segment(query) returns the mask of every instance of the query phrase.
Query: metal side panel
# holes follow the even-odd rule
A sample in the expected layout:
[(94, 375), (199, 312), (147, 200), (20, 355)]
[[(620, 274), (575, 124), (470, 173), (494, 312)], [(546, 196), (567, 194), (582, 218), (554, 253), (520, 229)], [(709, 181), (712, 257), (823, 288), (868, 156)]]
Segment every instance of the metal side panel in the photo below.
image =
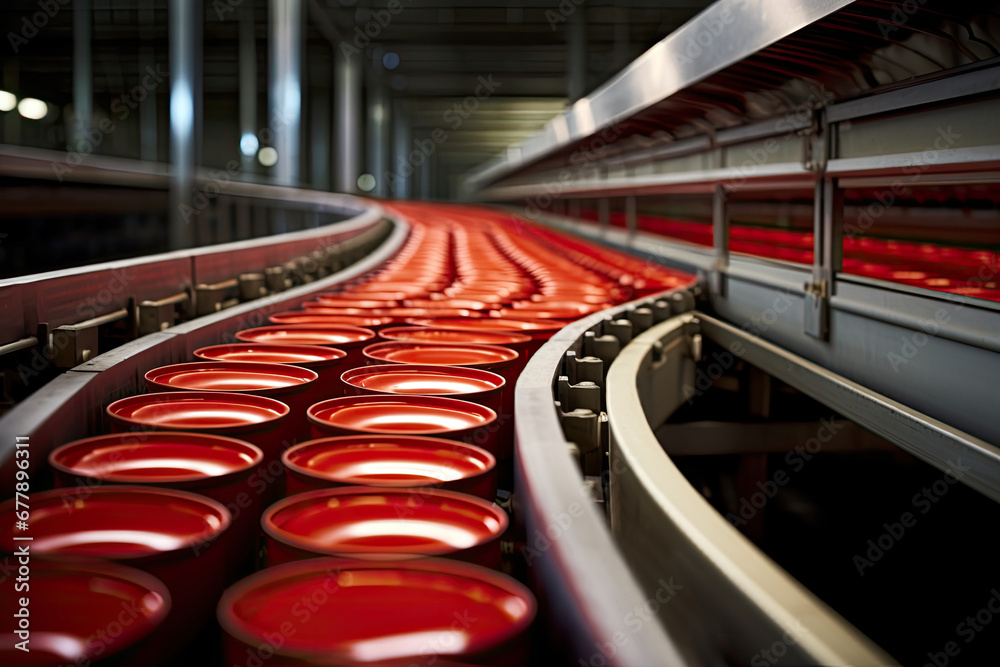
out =
[(68, 371), (42, 387), (27, 400), (16, 406), (0, 422), (0, 431), (3, 435), (0, 448), (0, 497), (9, 498), (15, 494), (15, 436), (29, 437), (29, 473), (32, 491), (52, 487), (41, 475), (47, 468), (47, 454), (57, 446), (96, 432), (98, 410), (92, 385), (97, 374)]
[[(1000, 399), (995, 382), (1000, 373), (1000, 310), (995, 303), (934, 291), (838, 275), (830, 302), (828, 342), (804, 334), (805, 300), (803, 284), (811, 279), (811, 267), (733, 254), (726, 272), (726, 292), (710, 294), (710, 310), (736, 327), (771, 342), (843, 376), (990, 443), (1000, 446), (1000, 420), (995, 418)], [(623, 231), (576, 223), (562, 216), (536, 216), (540, 223), (674, 267), (706, 275), (713, 270), (713, 251), (642, 233), (631, 235)]]
[[(612, 530), (646, 591), (655, 590), (665, 581), (673, 581), (677, 590), (675, 598), (661, 607), (660, 617), (672, 636), (678, 637), (686, 658), (697, 664), (758, 664), (761, 651), (783, 640), (788, 652), (781, 660), (792, 664), (849, 665), (893, 665), (893, 660), (769, 559), (709, 505), (670, 460), (650, 428), (643, 405), (658, 401), (675, 408), (683, 400), (682, 387), (693, 378), (694, 365), (683, 343), (686, 323), (695, 319), (688, 315), (674, 318), (648, 330), (624, 348), (609, 370), (607, 400), (611, 434), (611, 476), (609, 484)], [(655, 347), (663, 346), (662, 357)]]
[(658, 606), (674, 592), (667, 588), (648, 594), (638, 585), (613, 541), (606, 522), (586, 490), (578, 466), (570, 456), (553, 401), (553, 383), (562, 370), (562, 361), (566, 350), (577, 345), (578, 338), (610, 315), (624, 310), (623, 306), (596, 313), (564, 327), (534, 354), (517, 381), (515, 401), (516, 428), (515, 486), (516, 514), (524, 518), (527, 536), (525, 555), (533, 578), (544, 598), (556, 609), (557, 630), (570, 644), (570, 649), (581, 664), (640, 665), (685, 665), (674, 641), (647, 612), (648, 605)]
[(188, 357), (196, 349), (210, 345), (234, 342), (233, 333), (238, 330), (266, 325), (271, 314), (295, 308), (313, 296), (315, 292), (330, 288), (338, 284), (361, 275), (377, 267), (396, 253), (402, 246), (409, 232), (409, 226), (404, 222), (394, 219), (391, 234), (378, 248), (363, 259), (336, 273), (319, 280), (267, 297), (248, 302), (176, 326), (164, 331), (183, 337), (183, 345)]
[(18, 284), (0, 287), (0, 346), (17, 341), (25, 337), (26, 329), (23, 319), (24, 315), (23, 302), (23, 285)]
[[(657, 103), (716, 72), (742, 60), (781, 39), (850, 4), (848, 0), (719, 0), (641, 55), (621, 72), (588, 96), (579, 100), (567, 111), (551, 120), (541, 132), (508, 149), (506, 156), (490, 162), (471, 173), (468, 182), (473, 188), (480, 187), (577, 141), (584, 139)], [(712, 48), (698, 46), (707, 36)]]
[(704, 335), (739, 357), (830, 407), (846, 417), (943, 471), (954, 474), (955, 468), (963, 471), (961, 482), (1000, 503), (1000, 448), (924, 413), (914, 406), (901, 403), (773, 344), (750, 335), (722, 321), (702, 315), (700, 319)]
[(233, 278), (241, 273), (249, 271), (261, 271), (270, 266), (278, 265), (300, 256), (309, 256), (314, 252), (325, 253), (326, 247), (363, 233), (376, 225), (384, 217), (380, 207), (376, 207), (353, 219), (324, 226), (316, 230), (308, 230), (210, 247), (192, 253), (192, 269), (195, 282), (209, 284)]
[(42, 469), (48, 451), (67, 442), (106, 430), (104, 409), (115, 400), (144, 391), (144, 374), (149, 368), (190, 360), (193, 349), (224, 341), (224, 336), (236, 330), (266, 323), (268, 314), (297, 305), (316, 291), (355, 277), (375, 267), (397, 252), (408, 234), (408, 224), (394, 220), (392, 233), (373, 253), (340, 272), (321, 280), (280, 293), (274, 297), (252, 301), (134, 340), (95, 358), (61, 375), (22, 402), (0, 420), (0, 468), (4, 473), (0, 491), (4, 497), (13, 495), (14, 435), (28, 435), (32, 441), (31, 467)]

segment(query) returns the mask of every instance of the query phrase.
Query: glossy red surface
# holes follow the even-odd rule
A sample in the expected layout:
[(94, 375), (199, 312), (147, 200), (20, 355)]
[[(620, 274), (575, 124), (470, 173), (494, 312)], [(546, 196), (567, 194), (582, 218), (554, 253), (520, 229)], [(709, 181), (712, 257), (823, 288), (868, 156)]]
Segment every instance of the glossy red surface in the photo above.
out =
[(472, 477), (488, 472), (495, 466), (495, 458), (487, 451), (475, 446), (436, 438), (409, 436), (365, 435), (318, 439), (297, 445), (285, 452), (282, 460), (289, 469), (302, 474), (336, 483), (388, 487), (415, 487), (442, 484)]
[(505, 332), (554, 332), (566, 326), (566, 322), (542, 319), (487, 318), (475, 319), (433, 317), (431, 318), (409, 318), (405, 320), (410, 324), (435, 328)]
[(248, 392), (274, 390), (298, 387), (316, 381), (318, 376), (314, 371), (287, 364), (244, 362), (200, 361), (161, 367), (147, 372), (144, 377), (148, 385), (157, 387), (165, 391), (180, 390), (192, 390), (238, 392)]
[[(180, 551), (220, 536), (231, 524), (230, 512), (214, 500), (192, 493), (144, 486), (109, 486), (57, 489), (31, 494), (31, 551), (38, 554), (65, 554), (122, 560)], [(14, 500), (0, 505), (0, 547), (10, 554), (19, 543), (14, 540)]]
[(467, 394), (480, 393), (502, 388), (505, 383), (503, 376), (473, 368), (452, 367), (444, 368), (432, 365), (389, 364), (362, 367), (346, 371), (342, 376), (342, 381), (346, 384), (373, 392), (396, 394), (429, 395)]
[[(10, 592), (0, 596), (0, 611), (7, 624), (0, 632), (0, 664), (7, 666), (20, 665), (33, 666), (80, 665), (117, 656), (146, 638), (163, 623), (171, 607), (171, 597), (164, 584), (152, 576), (139, 570), (114, 563), (96, 560), (72, 559), (65, 562), (31, 561), (30, 588), (21, 592), (29, 596), (30, 652), (15, 649), (15, 643), (22, 640), (10, 631), (15, 626), (19, 595), (14, 593), (12, 583)], [(109, 634), (109, 627), (117, 631), (115, 635)]]
[(310, 420), (324, 426), (332, 426), (341, 429), (371, 433), (391, 433), (421, 435), (440, 434), (470, 429), (491, 424), (496, 418), (496, 412), (469, 402), (449, 398), (414, 396), (401, 397), (391, 396), (351, 396), (320, 402), (309, 409)]
[(238, 340), (249, 342), (263, 343), (309, 345), (327, 345), (332, 346), (358, 344), (370, 340), (375, 336), (374, 332), (368, 329), (346, 325), (279, 325), (254, 328), (237, 332), (236, 336)]
[(501, 332), (431, 328), (418, 326), (396, 326), (384, 329), (378, 333), (380, 338), (402, 342), (468, 344), (483, 344), (505, 346), (509, 347), (530, 343), (532, 339), (528, 335), (512, 332)]
[(461, 344), (442, 343), (438, 344), (414, 343), (391, 341), (372, 344), (363, 349), (365, 356), (376, 361), (403, 364), (445, 365), (495, 367), (516, 361), (519, 353), (511, 349), (493, 345)]
[(290, 364), (308, 367), (313, 366), (321, 366), (334, 363), (347, 356), (342, 350), (321, 346), (236, 343), (232, 344), (204, 347), (194, 351), (194, 356), (205, 360), (216, 361), (247, 362)]
[[(398, 659), (431, 653), (458, 657), (496, 649), (516, 640), (527, 630), (537, 611), (532, 593), (511, 578), (486, 569), (462, 563), (432, 559), (390, 563), (322, 558), (291, 563), (259, 572), (227, 590), (219, 604), (218, 616), (224, 631), (247, 646), (256, 646), (287, 624), (294, 606), (321, 590), (337, 603), (317, 606), (317, 611), (302, 620), (277, 653), (297, 657), (315, 663), (340, 661), (354, 663)], [(477, 620), (467, 626), (455, 624), (455, 615), (461, 609)], [(235, 647), (230, 656), (240, 655), (242, 647)]]
[(390, 557), (445, 555), (473, 548), (496, 539), (505, 532), (509, 521), (503, 510), (494, 504), (469, 495), (434, 489), (381, 489), (365, 487), (341, 487), (298, 494), (275, 503), (264, 513), (261, 523), (266, 535), (291, 547), (319, 555)]
[(232, 428), (260, 425), (278, 420), (288, 415), (289, 407), (277, 400), (246, 394), (223, 392), (189, 392), (185, 391), (138, 395), (120, 400), (108, 405), (107, 412), (110, 417), (130, 424), (170, 430), (188, 430)]
[(53, 450), (49, 456), (49, 462), (57, 470), (71, 477), (87, 478), (119, 483), (170, 483), (215, 478), (249, 470), (261, 463), (264, 454), (256, 446), (236, 439), (207, 434), (167, 432), (150, 432), (138, 437), (128, 434), (98, 436), (73, 442)]
[(311, 310), (297, 311), (290, 311), (273, 315), (268, 318), (272, 324), (315, 324), (340, 324), (368, 328), (375, 328), (391, 324), (396, 320), (389, 317), (368, 317), (356, 315), (325, 314), (323, 307)]

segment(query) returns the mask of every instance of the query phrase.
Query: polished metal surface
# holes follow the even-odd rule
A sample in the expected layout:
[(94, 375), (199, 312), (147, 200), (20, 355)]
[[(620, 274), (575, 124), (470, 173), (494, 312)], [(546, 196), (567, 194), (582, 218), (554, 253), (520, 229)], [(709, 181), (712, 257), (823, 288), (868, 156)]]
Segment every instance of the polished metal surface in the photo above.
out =
[(357, 191), (357, 179), (360, 174), (362, 124), (361, 111), (362, 75), (362, 64), (360, 55), (334, 53), (334, 78), (335, 150), (335, 176), (334, 189), (339, 192), (349, 193)]
[[(581, 351), (583, 333), (598, 328), (605, 319), (627, 311), (629, 303), (575, 321), (558, 332), (532, 356), (517, 382), (515, 399), (516, 429), (515, 486), (516, 512), (525, 519), (527, 537), (524, 553), (533, 577), (552, 605), (561, 610), (555, 619), (560, 635), (565, 637), (575, 658), (587, 664), (600, 659), (614, 665), (687, 664), (678, 647), (683, 638), (666, 632), (659, 623), (636, 615), (659, 592), (657, 607), (676, 590), (645, 591), (639, 585), (613, 541), (605, 519), (594, 504), (591, 493), (569, 451), (553, 399), (553, 383), (561, 373), (567, 350)], [(613, 645), (614, 652), (601, 649)]]
[(850, 0), (760, 0), (754, 3), (743, 0), (720, 0), (658, 43), (629, 65), (626, 69), (588, 96), (577, 101), (570, 110), (554, 118), (542, 132), (509, 149), (506, 154), (482, 166), (469, 176), (474, 186), (483, 186), (523, 165), (529, 164), (564, 147), (596, 134), (663, 100), (710, 75), (738, 62), (781, 39), (850, 4)]
[(274, 172), (279, 185), (297, 185), (300, 179), (301, 158), (302, 90), (302, 41), (303, 15), (302, 0), (272, 0), (269, 4), (269, 29), (270, 33), (269, 56), (270, 63), (268, 91), (269, 125), (274, 137), (274, 147), (278, 153)]
[[(269, 314), (294, 308), (320, 291), (362, 275), (378, 266), (398, 251), (408, 234), (408, 225), (400, 220), (393, 220), (391, 232), (378, 246), (360, 260), (326, 277), (276, 294), (251, 301), (133, 340), (61, 374), (16, 406), (0, 420), (0, 428), (3, 432), (30, 435), (33, 445), (32, 472), (44, 466), (48, 450), (60, 444), (84, 437), (89, 433), (102, 428), (103, 408), (115, 399), (141, 392), (141, 370), (190, 360), (194, 349), (233, 340), (232, 331), (265, 323)], [(12, 438), (0, 443), (0, 469), (6, 481), (0, 483), (0, 494), (13, 495), (15, 449)], [(381, 210), (372, 210), (358, 220), (334, 226), (341, 229), (370, 227), (376, 219), (381, 219)], [(317, 240), (336, 239), (329, 228), (304, 233), (314, 247)], [(218, 248), (199, 249), (203, 255), (238, 253), (238, 243), (228, 249)], [(259, 239), (256, 246), (273, 245), (274, 239)], [(85, 267), (77, 272), (84, 276), (94, 268)], [(143, 260), (134, 260), (137, 269)]]
[[(929, 290), (838, 274), (834, 293), (829, 297), (829, 339), (825, 341), (804, 334), (806, 289), (813, 280), (813, 267), (731, 253), (726, 274), (726, 294), (711, 293), (707, 307), (713, 315), (867, 388), (993, 445), (1000, 445), (1000, 424), (996, 421), (995, 378), (1000, 369), (1000, 304)], [(535, 219), (566, 231), (707, 277), (715, 270), (714, 250), (645, 233), (628, 234), (625, 230), (583, 224), (561, 216), (537, 215)]]
[(190, 247), (194, 238), (191, 223), (194, 174), (198, 162), (195, 133), (199, 124), (198, 116), (201, 102), (199, 98), (200, 82), (196, 80), (200, 72), (200, 60), (202, 49), (198, 19), (199, 0), (172, 0), (169, 4), (169, 21), (170, 95), (169, 99), (170, 157), (171, 166), (170, 175), (169, 243), (171, 250)]
[(686, 658), (695, 664), (750, 663), (778, 637), (786, 637), (787, 654), (782, 658), (793, 664), (842, 665), (877, 665), (896, 664), (885, 653), (768, 558), (720, 514), (689, 483), (673, 463), (652, 432), (686, 399), (681, 387), (694, 384), (695, 361), (690, 351), (690, 337), (701, 331), (712, 337), (700, 314), (684, 314), (650, 328), (625, 347), (607, 373), (607, 407), (611, 435), (609, 487), (612, 531), (648, 593), (668, 574), (683, 588), (676, 598), (663, 607), (662, 621), (680, 640)]

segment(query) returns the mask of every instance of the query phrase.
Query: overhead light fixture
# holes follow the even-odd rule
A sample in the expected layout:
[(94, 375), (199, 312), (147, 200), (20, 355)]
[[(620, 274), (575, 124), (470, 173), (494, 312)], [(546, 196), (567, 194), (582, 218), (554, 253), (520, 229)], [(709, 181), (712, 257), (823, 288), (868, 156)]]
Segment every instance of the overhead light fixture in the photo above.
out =
[(265, 147), (260, 149), (258, 156), (258, 160), (262, 166), (270, 167), (277, 163), (278, 155), (276, 149), (272, 147)]
[(259, 146), (259, 142), (254, 133), (246, 133), (241, 136), (239, 147), (243, 155), (251, 157), (257, 153)]
[(17, 99), (14, 94), (0, 89), (0, 112), (5, 112), (10, 111), (17, 106)]
[(357, 184), (360, 190), (367, 192), (371, 192), (376, 186), (376, 179), (371, 173), (364, 173), (357, 180)]
[(44, 101), (34, 98), (23, 98), (17, 105), (18, 112), (22, 117), (33, 120), (39, 120), (45, 117), (48, 111), (47, 105)]

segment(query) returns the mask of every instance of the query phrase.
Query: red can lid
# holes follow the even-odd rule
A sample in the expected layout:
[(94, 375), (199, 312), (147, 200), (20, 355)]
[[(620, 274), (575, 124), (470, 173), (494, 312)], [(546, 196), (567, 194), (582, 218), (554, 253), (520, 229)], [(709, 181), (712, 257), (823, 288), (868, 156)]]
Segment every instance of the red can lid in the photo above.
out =
[(376, 335), (372, 330), (360, 327), (333, 324), (325, 325), (303, 325), (275, 325), (244, 330), (236, 333), (236, 338), (245, 342), (306, 345), (325, 345), (334, 346), (358, 344), (372, 339)]
[[(72, 558), (58, 561), (32, 561), (30, 584), (30, 652), (16, 648), (13, 634), (8, 634), (0, 649), (0, 665), (41, 665), (82, 664), (113, 656), (141, 641), (163, 623), (171, 608), (171, 597), (165, 585), (158, 579), (140, 570), (115, 563), (93, 559)], [(4, 619), (12, 619), (19, 610), (19, 594), (0, 595), (0, 609)], [(119, 626), (119, 634), (109, 634), (108, 627)], [(93, 641), (98, 635), (102, 641)]]
[(347, 356), (344, 351), (330, 347), (311, 345), (287, 345), (244, 343), (209, 346), (195, 350), (194, 356), (202, 359), (214, 361), (251, 362), (305, 365), (323, 365), (337, 361)]
[(289, 414), (290, 410), (287, 405), (274, 399), (248, 394), (225, 392), (181, 391), (137, 395), (116, 401), (108, 406), (107, 412), (111, 417), (134, 424), (154, 428), (177, 430), (195, 430), (207, 428), (236, 428), (272, 422)]
[(283, 464), (290, 469), (308, 476), (337, 483), (389, 487), (407, 487), (426, 486), (475, 477), (492, 469), (496, 462), (494, 456), (482, 448), (464, 443), (429, 437), (385, 435), (361, 435), (317, 439), (290, 447), (282, 456)]
[[(74, 555), (120, 560), (180, 551), (216, 538), (228, 528), (231, 522), (231, 514), (222, 504), (203, 496), (178, 490), (145, 486), (65, 487), (31, 495), (31, 549), (33, 553), (51, 555)], [(9, 554), (20, 543), (15, 540), (14, 499), (0, 505), (0, 523), (3, 527), (2, 548)]]
[(446, 555), (474, 547), (498, 538), (507, 528), (508, 520), (504, 511), (494, 504), (470, 495), (438, 489), (417, 489), (350, 487), (339, 487), (297, 494), (277, 502), (266, 510), (260, 520), (264, 532), (282, 543), (316, 554), (374, 558)]
[(488, 408), (466, 401), (434, 396), (393, 396), (369, 395), (336, 398), (318, 403), (310, 407), (307, 412), (310, 420), (339, 428), (370, 433), (388, 433), (422, 435), (444, 434), (487, 425), (496, 420), (496, 413)]
[(375, 392), (408, 395), (422, 395), (477, 394), (501, 388), (506, 384), (502, 376), (478, 369), (453, 366), (446, 367), (431, 365), (387, 364), (361, 367), (345, 371), (340, 378), (345, 384)]
[(461, 330), (453, 329), (433, 328), (417, 326), (396, 326), (379, 331), (379, 338), (404, 342), (442, 343), (468, 343), (507, 346), (528, 343), (532, 340), (528, 335), (512, 332)]
[[(247, 645), (255, 646), (281, 630), (296, 605), (322, 591), (337, 603), (320, 605), (278, 651), (318, 665), (333, 662), (374, 662), (431, 654), (451, 656), (469, 655), (494, 649), (520, 636), (530, 626), (537, 609), (533, 596), (523, 585), (504, 575), (480, 567), (442, 559), (422, 559), (393, 563), (332, 558), (316, 558), (284, 564), (249, 576), (228, 589), (218, 604), (218, 618), (224, 630)], [(456, 624), (455, 610), (465, 610), (475, 623)]]
[(303, 386), (316, 380), (318, 376), (314, 371), (293, 365), (268, 363), (216, 361), (199, 361), (161, 367), (149, 371), (144, 375), (147, 383), (169, 390), (190, 390), (240, 392), (279, 390)]
[(173, 483), (213, 478), (252, 469), (263, 460), (263, 453), (258, 447), (243, 441), (216, 435), (178, 432), (150, 432), (139, 435), (127, 434), (104, 435), (80, 440), (62, 446), (50, 452), (49, 461), (54, 468), (70, 475), (119, 483)]
[(389, 363), (461, 366), (470, 366), (495, 367), (515, 361), (519, 356), (516, 351), (501, 346), (491, 345), (448, 343), (416, 343), (393, 341), (387, 341), (366, 346), (363, 351), (366, 358)]

